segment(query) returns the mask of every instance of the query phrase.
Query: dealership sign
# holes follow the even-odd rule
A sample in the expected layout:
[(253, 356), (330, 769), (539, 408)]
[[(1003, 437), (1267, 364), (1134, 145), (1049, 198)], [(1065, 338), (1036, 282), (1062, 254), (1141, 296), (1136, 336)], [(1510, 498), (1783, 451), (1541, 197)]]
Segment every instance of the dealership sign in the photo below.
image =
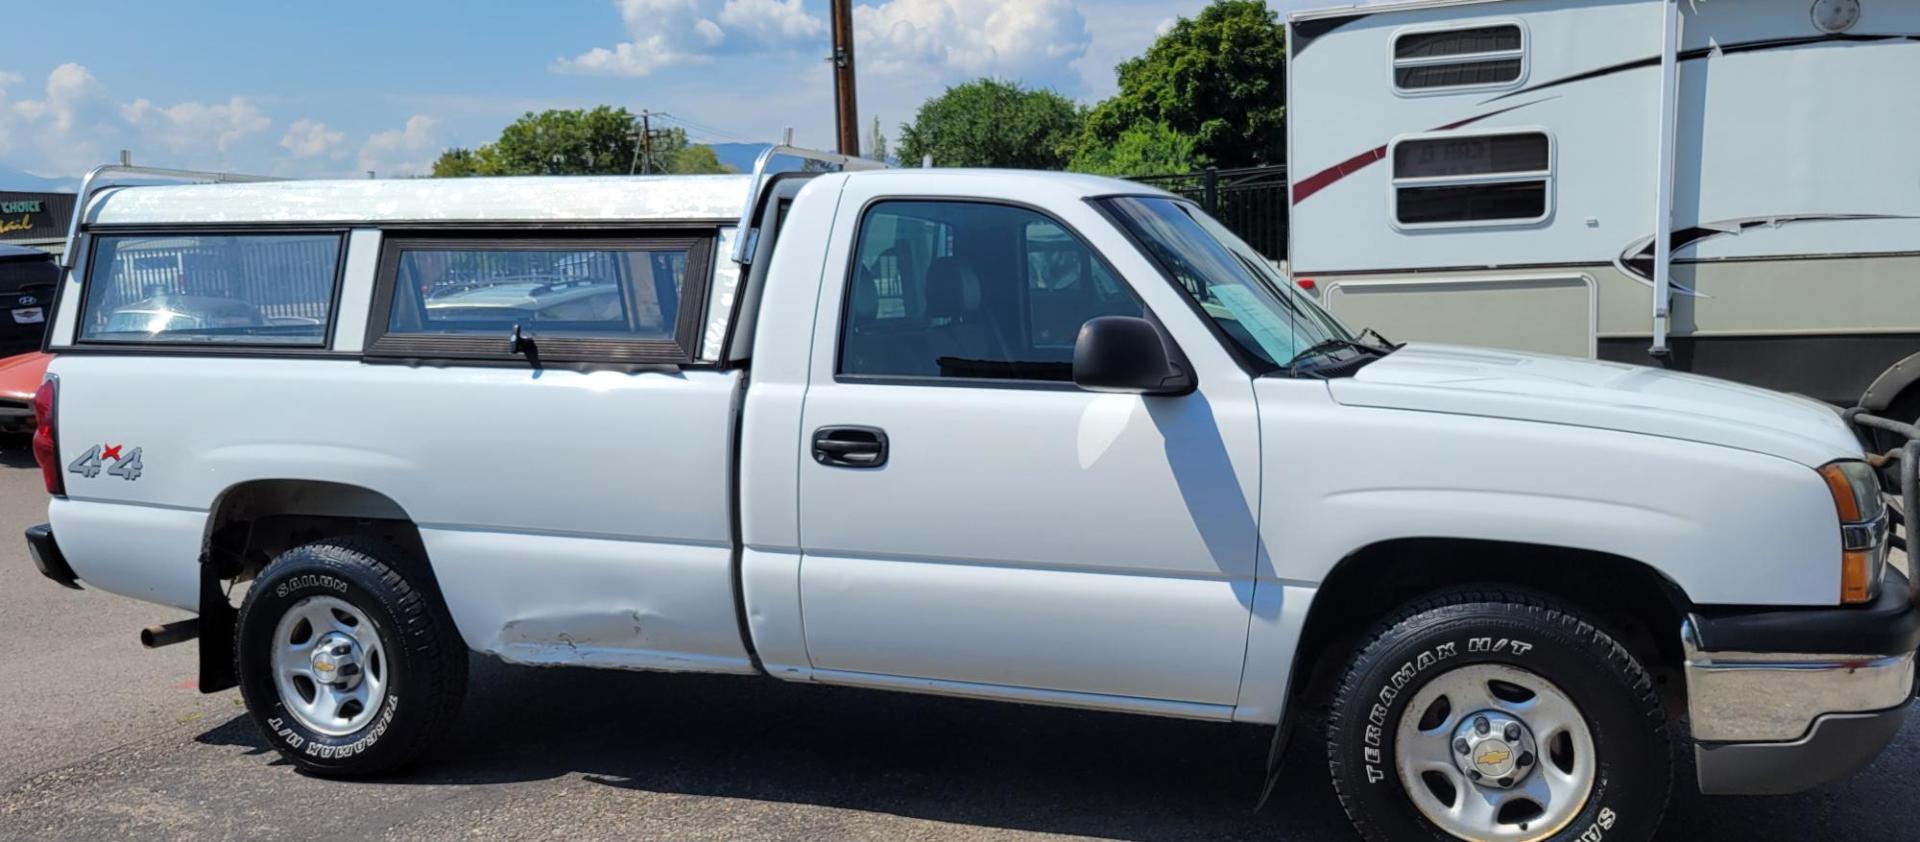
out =
[(64, 237), (67, 224), (73, 210), (75, 196), (71, 194), (57, 193), (25, 193), (0, 191), (0, 241), (39, 240), (55, 240)]

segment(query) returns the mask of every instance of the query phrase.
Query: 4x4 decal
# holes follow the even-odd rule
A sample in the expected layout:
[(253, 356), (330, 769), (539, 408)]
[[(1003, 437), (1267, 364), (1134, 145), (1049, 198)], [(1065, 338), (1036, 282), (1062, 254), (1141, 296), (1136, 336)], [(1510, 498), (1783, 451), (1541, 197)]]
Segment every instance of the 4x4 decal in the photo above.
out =
[[(137, 447), (123, 454), (124, 445), (94, 445), (68, 466), (68, 471), (90, 479), (98, 476), (104, 468), (107, 474), (128, 481), (138, 480), (142, 473), (142, 449)], [(109, 460), (113, 463), (111, 467), (104, 466)]]

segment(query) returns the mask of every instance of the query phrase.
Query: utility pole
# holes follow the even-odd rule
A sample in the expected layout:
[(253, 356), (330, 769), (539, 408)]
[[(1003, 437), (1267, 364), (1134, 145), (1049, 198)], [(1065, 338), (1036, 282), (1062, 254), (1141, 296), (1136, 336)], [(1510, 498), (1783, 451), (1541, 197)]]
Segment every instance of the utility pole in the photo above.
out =
[(835, 92), (837, 128), (840, 154), (858, 157), (860, 148), (857, 108), (851, 0), (831, 0), (834, 51), (830, 59), (835, 68)]
[[(653, 131), (650, 124), (651, 112), (644, 109), (640, 115), (640, 127), (628, 133), (628, 137), (636, 142), (634, 158), (630, 165), (629, 174), (653, 174), (655, 163), (654, 141), (658, 138), (664, 138), (671, 130)], [(663, 112), (663, 116), (670, 116)]]

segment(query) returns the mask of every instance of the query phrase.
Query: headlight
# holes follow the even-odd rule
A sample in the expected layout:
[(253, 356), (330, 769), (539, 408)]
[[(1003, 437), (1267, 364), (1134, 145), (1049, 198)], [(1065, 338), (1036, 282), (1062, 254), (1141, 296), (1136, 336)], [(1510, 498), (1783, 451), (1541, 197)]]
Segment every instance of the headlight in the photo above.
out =
[(1842, 603), (1870, 603), (1876, 596), (1886, 561), (1888, 520), (1877, 476), (1871, 467), (1860, 461), (1843, 461), (1828, 464), (1820, 469), (1835, 503), (1843, 543), (1842, 570)]

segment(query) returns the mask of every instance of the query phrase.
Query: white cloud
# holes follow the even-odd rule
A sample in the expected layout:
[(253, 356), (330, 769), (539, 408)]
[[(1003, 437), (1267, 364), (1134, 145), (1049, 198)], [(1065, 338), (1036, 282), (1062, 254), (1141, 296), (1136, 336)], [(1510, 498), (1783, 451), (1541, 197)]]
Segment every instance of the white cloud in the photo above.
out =
[(104, 159), (102, 151), (130, 134), (118, 116), (117, 109), (105, 89), (84, 66), (68, 62), (49, 72), (42, 99), (13, 101), (1, 118), (10, 123), (9, 134), (16, 136), (16, 144), (30, 146), (36, 152), (44, 170), (64, 174), (78, 172)]
[(704, 63), (712, 59), (705, 53), (719, 46), (726, 40), (726, 32), (713, 18), (718, 14), (714, 0), (616, 0), (629, 40), (611, 48), (597, 47), (569, 59), (559, 59), (550, 68), (557, 72), (603, 75), (645, 76), (668, 66)]
[[(1071, 66), (1086, 55), (1093, 40), (1080, 6), (1087, 0), (870, 0), (855, 7), (856, 54), (862, 68), (889, 77), (883, 84), (908, 83), (935, 86), (984, 75), (1014, 78), (1035, 86), (1081, 90), (1081, 75)], [(557, 72), (644, 77), (675, 66), (710, 65), (722, 57), (751, 55), (758, 61), (823, 57), (831, 50), (827, 22), (807, 9), (805, 0), (617, 0), (627, 39), (556, 61), (551, 68)]]
[(944, 80), (987, 75), (1014, 78), (1036, 86), (1056, 86), (1076, 80), (1067, 67), (1087, 52), (1091, 39), (1085, 19), (1071, 0), (887, 0), (881, 4), (855, 7), (857, 57), (862, 64), (884, 73), (922, 73)]
[(408, 119), (402, 128), (379, 132), (370, 136), (360, 150), (359, 163), (362, 170), (374, 171), (384, 177), (392, 177), (429, 174), (433, 161), (442, 150), (443, 144), (439, 132), (439, 125), (435, 119), (425, 114), (415, 114)]
[(826, 23), (805, 10), (802, 0), (726, 0), (719, 16), (719, 23), (726, 27), (750, 31), (764, 39), (793, 41), (823, 37), (827, 29)]
[(29, 93), (20, 74), (0, 71), (0, 156), (10, 166), (40, 176), (72, 175), (115, 157), (119, 149), (131, 149), (137, 162), (156, 166), (267, 173), (292, 177), (337, 176), (351, 173), (354, 164), (388, 175), (424, 174), (444, 145), (444, 128), (429, 113), (415, 113), (403, 126), (355, 138), (354, 133), (313, 117), (294, 120), (281, 130), (259, 99), (233, 95), (222, 101), (164, 101), (149, 97), (119, 97), (81, 64), (67, 63), (50, 70), (42, 92)]
[(253, 102), (244, 97), (236, 96), (223, 105), (188, 102), (166, 107), (157, 106), (143, 97), (120, 107), (120, 116), (137, 134), (171, 153), (189, 155), (201, 154), (210, 147), (222, 154), (232, 152), (249, 137), (269, 130), (273, 123)]
[(347, 152), (345, 145), (346, 136), (344, 132), (332, 129), (323, 122), (310, 119), (300, 119), (291, 124), (279, 143), (296, 159), (324, 157), (336, 159), (344, 158)]

